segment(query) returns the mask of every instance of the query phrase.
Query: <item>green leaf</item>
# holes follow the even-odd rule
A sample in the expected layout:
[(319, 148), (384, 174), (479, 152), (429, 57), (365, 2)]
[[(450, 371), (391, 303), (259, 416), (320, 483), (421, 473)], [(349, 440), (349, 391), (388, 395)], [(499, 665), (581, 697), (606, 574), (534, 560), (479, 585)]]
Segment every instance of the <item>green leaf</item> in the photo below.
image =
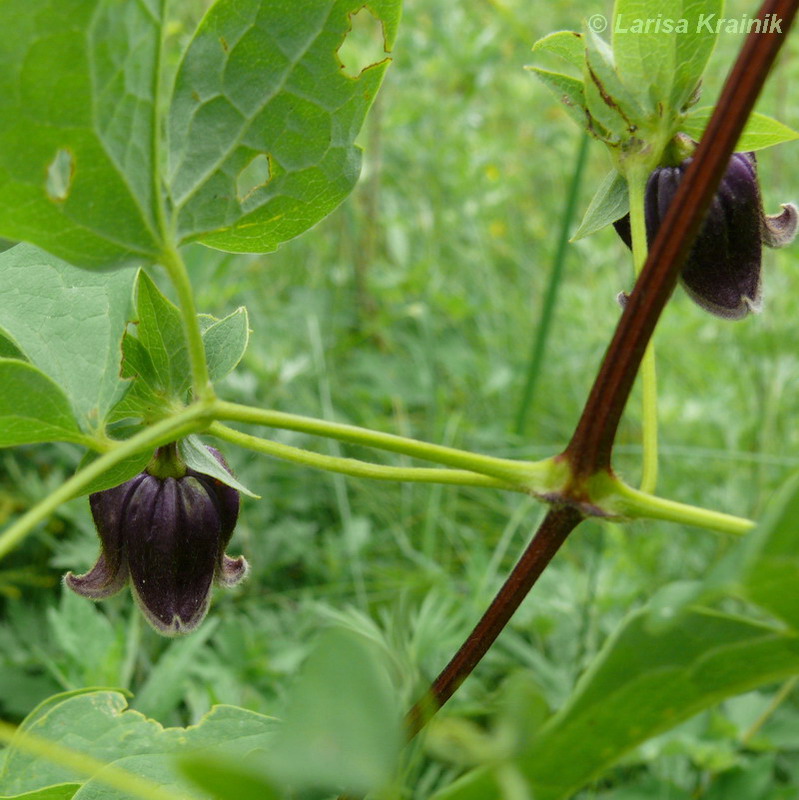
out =
[(490, 797), (504, 797), (501, 784), (497, 781), (496, 770), (483, 766), (470, 771), (431, 796), (430, 800), (485, 800)]
[(395, 692), (388, 679), (386, 667), (373, 646), (366, 639), (344, 630), (334, 630), (324, 636), (304, 666), (289, 701), (285, 723), (279, 731), (272, 749), (265, 757), (268, 770), (281, 781), (300, 789), (304, 788), (333, 789), (353, 794), (364, 794), (387, 785), (395, 771), (403, 739), (400, 714)]
[(63, 783), (32, 792), (28, 792), (11, 796), (4, 795), (0, 796), (0, 800), (71, 800), (80, 786), (80, 784), (74, 783)]
[[(336, 55), (350, 28), (350, 16), (365, 4), (359, 0), (218, 0), (203, 19), (179, 67), (168, 121), (167, 176), (180, 241), (197, 240), (212, 247), (233, 252), (267, 252), (303, 232), (335, 208), (353, 188), (360, 170), (360, 152), (354, 143), (388, 65), (388, 59), (365, 69), (354, 79), (343, 73)], [(399, 0), (380, 0), (367, 6), (383, 24), (386, 52), (391, 49), (399, 17)], [(259, 165), (263, 183), (252, 188), (253, 165)], [(246, 189), (239, 184), (246, 177)]]
[(0, 357), (5, 358), (12, 358), (25, 360), (25, 356), (12, 340), (5, 336), (0, 330)]
[[(122, 343), (123, 354), (122, 377), (133, 379), (126, 394), (113, 410), (109, 420), (135, 419), (157, 420), (177, 404), (184, 402), (191, 383), (191, 373), (181, 316), (178, 308), (165, 297), (146, 273), (141, 272), (138, 282), (137, 303), (138, 323), (134, 333), (127, 330)], [(246, 349), (249, 339), (249, 324), (246, 309), (242, 307), (220, 321), (208, 315), (198, 315), (207, 357), (211, 380), (220, 380), (238, 364)]]
[(606, 176), (592, 199), (580, 224), (571, 239), (573, 241), (583, 238), (603, 228), (624, 216), (629, 210), (629, 199), (626, 179), (615, 170), (611, 170)]
[(127, 392), (109, 415), (110, 422), (131, 418), (152, 422), (168, 414), (172, 407), (185, 401), (191, 381), (190, 365), (180, 310), (163, 295), (153, 281), (144, 271), (140, 271), (137, 286), (137, 323), (134, 334), (131, 330), (126, 331), (122, 344), (123, 358), (121, 373), (124, 378), (132, 379)]
[(225, 484), (248, 496), (257, 499), (261, 499), (241, 483), (221, 466), (215, 457), (209, 451), (198, 436), (191, 435), (180, 441), (180, 454), (188, 466), (200, 473), (210, 475)]
[(585, 59), (585, 49), (582, 35), (578, 32), (568, 31), (556, 31), (536, 41), (532, 48), (533, 52), (548, 52), (558, 56), (582, 71)]
[(620, 140), (629, 138), (631, 131), (645, 119), (645, 114), (636, 97), (622, 82), (617, 72), (612, 51), (607, 43), (587, 27), (585, 37), (586, 47), (586, 55), (583, 78), (586, 103), (590, 116)]
[(714, 23), (708, 27), (702, 20), (714, 21), (722, 12), (722, 0), (616, 0), (613, 15), (613, 51), (618, 72), (626, 87), (632, 90), (647, 112), (657, 113), (659, 106), (667, 111), (682, 109), (694, 93), (717, 39)]
[(89, 603), (73, 592), (64, 590), (61, 594), (59, 608), (51, 607), (47, 609), (48, 624), (54, 640), (63, 652), (69, 655), (76, 665), (80, 665), (80, 677), (85, 686), (110, 686), (118, 683), (124, 656), (124, 637), (119, 628), (115, 628), (95, 604)]
[(218, 619), (212, 619), (205, 624), (202, 629), (190, 637), (172, 642), (151, 671), (136, 697), (132, 706), (146, 716), (163, 721), (181, 700), (189, 674), (189, 668), (218, 626)]
[(643, 741), (727, 697), (785, 678), (799, 671), (799, 638), (794, 634), (740, 617), (695, 608), (686, 610), (670, 628), (650, 628), (647, 608), (633, 613), (604, 647), (580, 682), (566, 706), (548, 722), (522, 756), (519, 764), (533, 787), (537, 800), (564, 800)]
[(121, 4), (113, 0), (7, 0), (2, 6), (5, 29), (14, 33), (0, 40), (0, 236), (29, 241), (80, 266), (106, 267), (132, 260), (154, 260), (160, 251), (156, 206), (158, 199), (153, 178), (157, 111), (154, 91), (159, 82), (158, 70), (163, 2), (148, 0)]
[(565, 106), (568, 113), (581, 129), (586, 129), (589, 120), (586, 108), (583, 81), (561, 73), (553, 72), (532, 66), (531, 70), (555, 95)]
[[(735, 148), (736, 151), (753, 151), (765, 148), (789, 141), (799, 139), (799, 133), (786, 125), (772, 118), (754, 111), (750, 116)], [(713, 107), (707, 106), (695, 109), (687, 115), (680, 129), (696, 140), (700, 140), (713, 112)]]
[[(149, 754), (123, 757), (114, 762), (114, 767), (145, 779), (152, 785), (157, 787), (171, 797), (180, 798), (180, 800), (207, 800), (197, 793), (193, 792), (185, 779), (179, 774), (174, 757), (164, 754)], [(102, 778), (104, 770), (100, 770), (97, 774), (88, 780), (75, 795), (74, 800), (131, 800), (131, 794), (109, 786)], [(142, 798), (143, 793), (137, 793), (138, 797)]]
[[(249, 711), (231, 706), (216, 706), (195, 725), (185, 728), (165, 728), (135, 711), (126, 710), (126, 698), (118, 691), (102, 690), (60, 695), (41, 705), (22, 726), (28, 732), (42, 738), (57, 741), (60, 745), (92, 756), (105, 764), (114, 764), (157, 780), (160, 774), (165, 783), (176, 778), (172, 759), (163, 756), (178, 754), (209, 753), (224, 757), (270, 748), (274, 720)], [(0, 772), (0, 791), (11, 795), (85, 778), (26, 751), (12, 742), (4, 765)], [(106, 800), (123, 796), (104, 787), (105, 795), (96, 794), (102, 784), (90, 780), (84, 788), (88, 797), (102, 797)]]
[(69, 399), (75, 416), (83, 429), (89, 431), (100, 428), (108, 413), (126, 387), (120, 380), (121, 342), (126, 323), (131, 314), (132, 291), (137, 272), (129, 269), (114, 273), (86, 272), (30, 245), (22, 244), (0, 254), (0, 327), (28, 359), (58, 384)]
[(215, 382), (221, 380), (235, 368), (243, 356), (248, 346), (250, 332), (248, 315), (246, 308), (242, 306), (232, 313), (220, 320), (214, 322), (204, 329), (202, 334), (211, 380)]
[(252, 758), (245, 760), (239, 758), (226, 760), (208, 756), (182, 758), (179, 766), (182, 771), (191, 781), (210, 794), (217, 800), (278, 800), (284, 796), (275, 787), (270, 778), (255, 766), (248, 763)]
[(137, 291), (137, 314), (138, 318), (137, 337), (139, 343), (145, 352), (137, 351), (135, 360), (126, 350), (125, 359), (135, 369), (144, 370), (137, 378), (146, 381), (161, 395), (169, 399), (184, 400), (191, 382), (189, 358), (179, 309), (164, 296), (146, 273), (140, 271)]
[[(78, 496), (86, 495), (116, 486), (121, 484), (143, 471), (153, 456), (153, 450), (147, 451), (130, 456), (107, 470), (104, 474), (96, 479), (83, 489)], [(93, 451), (88, 451), (83, 457), (76, 470), (78, 472), (100, 456)]]
[(799, 631), (799, 543), (799, 476), (795, 476), (783, 488), (779, 494), (770, 504), (766, 515), (758, 526), (739, 547), (740, 553), (741, 573), (739, 579), (742, 591), (747, 598), (790, 626), (795, 632)]
[(84, 442), (84, 437), (75, 420), (68, 400), (60, 388), (51, 379), (35, 366), (18, 360), (0, 358), (0, 447), (51, 441)]

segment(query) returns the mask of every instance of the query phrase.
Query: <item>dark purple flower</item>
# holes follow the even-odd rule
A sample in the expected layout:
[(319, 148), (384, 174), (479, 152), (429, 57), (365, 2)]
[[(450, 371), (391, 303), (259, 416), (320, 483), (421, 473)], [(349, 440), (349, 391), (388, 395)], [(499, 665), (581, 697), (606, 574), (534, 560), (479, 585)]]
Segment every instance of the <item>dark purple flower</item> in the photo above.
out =
[[(764, 215), (757, 177), (755, 153), (736, 153), (732, 156), (681, 274), (681, 282), (689, 296), (700, 306), (711, 313), (729, 319), (741, 319), (751, 311), (759, 311), (761, 303), (761, 265), (762, 245), (781, 247), (790, 243), (796, 234), (798, 218), (797, 209), (791, 204), (784, 204), (782, 212), (774, 216)], [(648, 242), (652, 242), (676, 193), (680, 182), (692, 159), (688, 158), (676, 167), (661, 167), (653, 171), (648, 180), (645, 195), (645, 216)], [(626, 245), (631, 246), (629, 214), (613, 224)]]
[[(189, 633), (201, 623), (207, 612), (214, 582), (227, 587), (235, 585), (245, 577), (248, 567), (244, 557), (230, 558), (224, 552), (234, 530), (239, 510), (239, 495), (237, 491), (214, 478), (181, 465), (180, 476), (162, 478), (145, 471), (119, 486), (90, 495), (90, 506), (102, 546), (101, 553), (94, 567), (83, 575), (67, 573), (65, 583), (77, 593), (95, 600), (115, 595), (130, 581), (133, 595), (148, 621), (160, 633), (171, 636)], [(229, 471), (224, 459), (215, 449), (209, 448), (220, 463)]]

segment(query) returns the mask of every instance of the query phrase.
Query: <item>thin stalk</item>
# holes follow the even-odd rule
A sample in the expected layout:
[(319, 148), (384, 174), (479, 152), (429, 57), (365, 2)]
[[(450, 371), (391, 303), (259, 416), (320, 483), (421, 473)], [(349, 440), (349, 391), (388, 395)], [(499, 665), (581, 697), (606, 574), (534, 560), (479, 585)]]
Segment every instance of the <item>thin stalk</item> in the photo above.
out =
[(528, 493), (525, 487), (511, 485), (504, 481), (468, 471), (452, 469), (396, 467), (376, 464), (355, 459), (321, 454), (243, 433), (217, 422), (208, 427), (209, 434), (236, 445), (287, 461), (316, 469), (357, 477), (386, 481), (412, 482), (497, 488)]
[(144, 430), (127, 440), (109, 448), (104, 454), (75, 474), (6, 529), (0, 537), (0, 559), (16, 546), (36, 525), (44, 520), (63, 503), (73, 498), (109, 469), (130, 456), (150, 448), (154, 449), (159, 446), (204, 429), (207, 425), (208, 408), (194, 404), (179, 413)]
[(751, 740), (774, 713), (790, 695), (796, 687), (799, 682), (799, 676), (794, 676), (784, 683), (774, 696), (768, 706), (758, 717), (742, 736), (740, 742), (743, 747), (747, 747)]
[(550, 491), (551, 461), (522, 462), (488, 456), (349, 425), (282, 412), (260, 409), (219, 400), (213, 404), (214, 419), (262, 425), (277, 428), (298, 431), (403, 454), (425, 460), (486, 475), (512, 485), (524, 485), (531, 491)]
[(161, 260), (176, 290), (184, 328), (192, 376), (192, 384), (194, 399), (203, 402), (209, 402), (216, 398), (209, 374), (204, 345), (199, 325), (193, 291), (185, 264), (178, 250), (171, 246), (164, 250)]
[(126, 796), (130, 796), (144, 800), (192, 800), (189, 795), (168, 790), (153, 781), (124, 769), (114, 764), (108, 764), (89, 755), (63, 746), (57, 742), (39, 737), (0, 721), (0, 741), (54, 764), (114, 789)]
[(576, 162), (569, 186), (566, 202), (561, 217), (557, 245), (539, 321), (531, 347), (526, 370), (526, 378), (516, 417), (515, 432), (519, 435), (523, 434), (534, 392), (540, 373), (553, 320), (560, 285), (562, 281), (570, 232), (575, 215), (578, 197), (587, 156), (589, 136), (584, 133), (579, 145)]
[[(655, 492), (658, 469), (658, 420), (657, 397), (656, 362), (654, 343), (650, 340), (643, 358), (641, 367), (642, 393), (642, 439), (643, 459), (641, 485), (641, 490), (650, 493)], [(630, 222), (634, 269), (636, 280), (640, 274), (646, 261), (648, 249), (645, 219), (645, 190), (648, 177), (645, 170), (641, 171), (635, 170), (628, 178), (630, 209)]]
[(603, 502), (603, 508), (611, 509), (626, 517), (657, 519), (693, 526), (728, 534), (742, 536), (754, 529), (755, 523), (748, 519), (666, 499), (634, 489), (617, 480), (614, 490), (614, 495), (607, 503)]
[(437, 678), (426, 695), (415, 704), (406, 716), (406, 728), (409, 739), (415, 736), (432, 716), (444, 705), (487, 652), (565, 540), (582, 519), (582, 515), (573, 507), (565, 506), (550, 509), (535, 535), (490, 605), (464, 643)]

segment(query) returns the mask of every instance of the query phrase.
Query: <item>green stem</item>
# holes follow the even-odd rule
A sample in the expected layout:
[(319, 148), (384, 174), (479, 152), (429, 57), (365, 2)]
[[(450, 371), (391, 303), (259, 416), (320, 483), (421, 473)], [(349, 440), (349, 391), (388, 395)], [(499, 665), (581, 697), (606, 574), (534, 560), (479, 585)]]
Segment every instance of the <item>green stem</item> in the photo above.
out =
[(684, 524), (735, 535), (743, 535), (749, 532), (756, 526), (751, 520), (662, 498), (633, 488), (615, 479), (609, 503), (602, 501), (602, 507), (606, 510), (616, 512), (626, 517), (659, 519)]
[(766, 709), (762, 712), (751, 726), (741, 737), (740, 742), (743, 747), (747, 747), (751, 740), (785, 700), (787, 699), (796, 687), (799, 680), (799, 676), (794, 676), (784, 683), (774, 696)]
[(523, 434), (535, 388), (540, 372), (552, 324), (559, 289), (562, 279), (570, 231), (575, 215), (581, 182), (587, 155), (589, 136), (585, 133), (581, 139), (576, 163), (572, 177), (564, 210), (561, 216), (561, 222), (556, 251), (553, 260), (551, 272), (542, 308), (540, 320), (533, 341), (528, 361), (525, 384), (516, 417), (515, 432), (519, 435)]
[(57, 742), (39, 737), (0, 721), (0, 741), (33, 756), (94, 780), (120, 792), (122, 795), (135, 797), (141, 800), (190, 800), (188, 795), (168, 790), (146, 778), (114, 765), (99, 760), (87, 754), (65, 747)]
[(63, 503), (73, 498), (108, 470), (128, 457), (147, 449), (157, 447), (206, 428), (209, 420), (209, 407), (201, 405), (193, 405), (179, 413), (144, 430), (127, 440), (109, 448), (104, 454), (75, 474), (6, 529), (0, 537), (0, 559), (12, 549), (39, 523), (44, 520)]
[[(641, 374), (643, 393), (642, 428), (643, 462), (641, 484), (641, 490), (650, 493), (655, 492), (658, 470), (658, 425), (656, 363), (654, 344), (650, 339), (642, 361)], [(631, 171), (628, 176), (630, 211), (630, 223), (635, 277), (638, 277), (646, 261), (648, 250), (645, 217), (645, 192), (648, 175), (648, 168)]]
[(552, 459), (536, 462), (523, 462), (487, 456), (349, 425), (282, 412), (260, 409), (219, 400), (213, 405), (214, 419), (240, 422), (296, 431), (323, 436), (361, 445), (394, 452), (496, 478), (506, 484), (526, 487), (528, 491), (552, 491)]
[(472, 472), (452, 469), (395, 467), (375, 464), (354, 459), (325, 455), (239, 432), (220, 423), (213, 423), (208, 430), (209, 434), (234, 444), (281, 459), (313, 468), (352, 476), (385, 481), (415, 482), (488, 487), (527, 492), (527, 488), (513, 485), (501, 480)]
[(161, 260), (176, 290), (186, 339), (192, 375), (194, 399), (206, 402), (212, 401), (216, 396), (209, 375), (204, 345), (199, 325), (192, 287), (185, 264), (178, 250), (172, 245), (164, 250)]

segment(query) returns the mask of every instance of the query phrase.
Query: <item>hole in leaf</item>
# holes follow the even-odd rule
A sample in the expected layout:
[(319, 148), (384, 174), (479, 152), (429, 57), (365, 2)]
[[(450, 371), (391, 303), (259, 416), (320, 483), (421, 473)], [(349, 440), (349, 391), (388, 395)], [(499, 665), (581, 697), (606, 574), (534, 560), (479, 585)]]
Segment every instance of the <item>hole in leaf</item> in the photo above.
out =
[(271, 170), (268, 157), (264, 154), (260, 154), (256, 156), (242, 169), (237, 178), (237, 192), (238, 200), (241, 204), (254, 192), (259, 188), (264, 187), (269, 181), (271, 177)]
[(65, 149), (59, 149), (47, 169), (46, 190), (50, 199), (56, 202), (62, 202), (68, 198), (74, 174), (74, 159), (71, 152)]
[(355, 13), (350, 15), (350, 21), (351, 27), (337, 53), (340, 62), (344, 73), (350, 77), (357, 77), (364, 69), (386, 59), (385, 40), (382, 22), (376, 18), (367, 6), (363, 6)]

